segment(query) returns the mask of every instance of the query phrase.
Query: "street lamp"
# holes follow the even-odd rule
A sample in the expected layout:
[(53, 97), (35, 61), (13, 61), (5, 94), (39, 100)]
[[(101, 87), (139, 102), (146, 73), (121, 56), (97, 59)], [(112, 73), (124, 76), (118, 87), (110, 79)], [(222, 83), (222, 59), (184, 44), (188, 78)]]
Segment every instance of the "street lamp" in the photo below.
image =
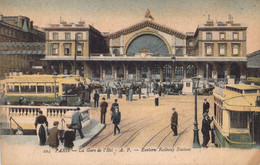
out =
[(199, 136), (198, 131), (199, 133), (197, 118), (197, 91), (199, 83), (200, 78), (194, 77), (192, 79), (193, 84), (193, 88), (196, 90), (194, 91), (195, 97), (195, 114), (194, 129), (193, 145), (193, 148), (201, 148), (199, 140)]
[(52, 75), (53, 75), (54, 83), (54, 92), (55, 98), (54, 103), (56, 103), (56, 83), (57, 75), (58, 75), (56, 71), (54, 71)]

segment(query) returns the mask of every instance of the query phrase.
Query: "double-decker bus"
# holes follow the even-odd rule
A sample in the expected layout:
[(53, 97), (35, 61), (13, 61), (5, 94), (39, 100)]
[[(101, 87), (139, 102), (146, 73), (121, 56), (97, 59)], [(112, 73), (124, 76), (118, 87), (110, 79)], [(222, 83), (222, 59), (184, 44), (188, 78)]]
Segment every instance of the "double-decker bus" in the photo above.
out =
[(36, 104), (49, 104), (58, 103), (62, 99), (66, 99), (69, 105), (73, 105), (77, 101), (77, 97), (80, 97), (80, 95), (83, 91), (85, 86), (89, 81), (80, 76), (76, 75), (23, 75), (19, 76), (14, 76), (4, 80), (5, 82), (5, 96), (7, 96), (10, 103), (14, 105), (19, 103), (18, 102), (21, 97), (26, 98), (28, 102), (33, 102)]
[(227, 85), (221, 88), (219, 87), (215, 87), (213, 95), (214, 95), (214, 115), (213, 130), (215, 137), (215, 142), (216, 146), (221, 147), (244, 148), (260, 148), (260, 86), (241, 84), (237, 84), (235, 85)]

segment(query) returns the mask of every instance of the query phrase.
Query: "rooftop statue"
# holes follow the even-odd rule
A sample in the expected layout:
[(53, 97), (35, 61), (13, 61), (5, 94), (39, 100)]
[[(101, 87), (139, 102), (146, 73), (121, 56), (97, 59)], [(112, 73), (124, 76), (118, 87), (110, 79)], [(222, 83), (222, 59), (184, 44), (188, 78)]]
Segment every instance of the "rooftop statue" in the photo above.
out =
[(153, 18), (149, 9), (148, 8), (145, 14), (145, 18), (148, 19), (154, 20), (154, 18)]

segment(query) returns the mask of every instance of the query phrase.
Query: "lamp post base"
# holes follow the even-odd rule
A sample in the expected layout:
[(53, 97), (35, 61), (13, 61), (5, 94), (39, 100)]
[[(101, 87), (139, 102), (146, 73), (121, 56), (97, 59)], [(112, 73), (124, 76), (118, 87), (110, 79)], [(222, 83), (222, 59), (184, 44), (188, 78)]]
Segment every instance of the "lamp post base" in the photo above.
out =
[(196, 127), (194, 130), (193, 144), (193, 148), (201, 148), (199, 140), (199, 134), (198, 133), (199, 131)]

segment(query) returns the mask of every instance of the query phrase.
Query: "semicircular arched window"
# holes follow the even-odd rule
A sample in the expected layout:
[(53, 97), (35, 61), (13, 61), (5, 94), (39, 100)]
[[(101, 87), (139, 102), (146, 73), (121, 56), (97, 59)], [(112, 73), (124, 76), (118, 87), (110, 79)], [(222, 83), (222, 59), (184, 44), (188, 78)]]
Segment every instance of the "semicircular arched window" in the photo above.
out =
[(131, 55), (143, 53), (157, 55), (165, 55), (170, 53), (166, 44), (162, 39), (157, 36), (150, 34), (143, 34), (145, 35), (141, 35), (132, 40), (127, 49), (126, 53), (127, 55)]

